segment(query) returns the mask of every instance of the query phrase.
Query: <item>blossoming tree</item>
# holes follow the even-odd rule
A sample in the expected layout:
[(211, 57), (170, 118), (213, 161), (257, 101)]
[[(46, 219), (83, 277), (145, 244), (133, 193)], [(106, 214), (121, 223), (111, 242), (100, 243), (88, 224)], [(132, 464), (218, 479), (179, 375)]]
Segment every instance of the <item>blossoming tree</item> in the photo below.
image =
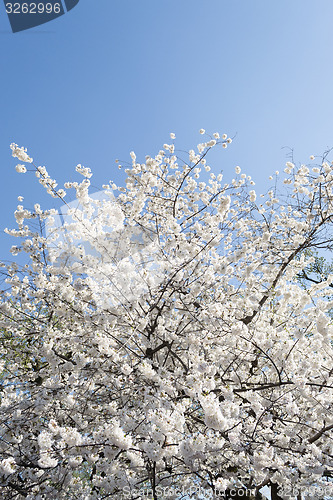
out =
[[(43, 234), (32, 229), (33, 219), (52, 227), (56, 210), (26, 209), (20, 204), (15, 214), (19, 229), (6, 231), (20, 239), (12, 253), (25, 252), (29, 257), (29, 265), (3, 265), (7, 285), (0, 296), (1, 348), (0, 498), (54, 499), (151, 498), (261, 498), (260, 489), (268, 485), (273, 499), (286, 498), (309, 499), (331, 495), (333, 410), (332, 323), (328, 312), (332, 307), (332, 274), (304, 288), (296, 279), (311, 263), (311, 251), (332, 245), (333, 195), (333, 166), (325, 158), (312, 168), (287, 162), (282, 195), (275, 188), (259, 198), (253, 188), (254, 182), (237, 167), (234, 180), (225, 184), (221, 173), (213, 173), (207, 162), (208, 151), (220, 145), (226, 148), (232, 139), (216, 133), (183, 158), (175, 153), (174, 138), (156, 155), (139, 164), (133, 152), (125, 188), (111, 182), (103, 187), (105, 197), (99, 200), (89, 195), (90, 170), (79, 165), (76, 170), (85, 177), (81, 183), (65, 183), (66, 190), (73, 190), (80, 205), (72, 213), (72, 222)], [(65, 189), (59, 190), (45, 168), (34, 166), (36, 175), (50, 195), (64, 201)], [(12, 143), (12, 153), (21, 163), (15, 168), (24, 174), (34, 163), (25, 150)], [(133, 243), (133, 234), (140, 228), (141, 242)], [(90, 252), (77, 241), (89, 242)]]

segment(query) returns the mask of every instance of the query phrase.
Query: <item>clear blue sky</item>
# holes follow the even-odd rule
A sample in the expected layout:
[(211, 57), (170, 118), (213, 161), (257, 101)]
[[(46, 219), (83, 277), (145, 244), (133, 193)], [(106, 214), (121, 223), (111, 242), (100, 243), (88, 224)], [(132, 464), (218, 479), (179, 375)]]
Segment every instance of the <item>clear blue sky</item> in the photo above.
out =
[[(9, 146), (12, 141), (27, 147), (38, 164), (47, 166), (51, 175), (59, 179), (59, 184), (79, 177), (73, 170), (79, 162), (94, 170), (93, 183), (97, 189), (111, 178), (122, 184), (124, 178), (115, 165), (115, 159), (130, 160), (129, 151), (135, 150), (139, 160), (157, 152), (173, 131), (177, 135), (177, 147), (186, 149), (196, 145), (202, 138), (198, 133), (199, 128), (238, 136), (230, 147), (214, 155), (215, 168), (231, 174), (237, 164), (257, 181), (258, 190), (266, 190), (269, 185), (268, 175), (276, 170), (283, 170), (287, 152), (286, 146), (293, 148), (297, 160), (306, 162), (311, 154), (320, 154), (333, 144), (333, 4), (331, 0), (231, 0), (117, 0), (82, 0), (70, 13), (37, 28), (16, 34), (11, 33), (4, 6), (0, 2), (0, 163), (1, 169), (0, 230), (7, 226), (16, 227), (13, 215), (20, 194), (28, 207), (39, 201), (44, 207), (57, 206), (57, 202), (46, 196), (33, 175), (17, 174)], [(7, 258), (11, 239), (0, 235), (0, 259)]]

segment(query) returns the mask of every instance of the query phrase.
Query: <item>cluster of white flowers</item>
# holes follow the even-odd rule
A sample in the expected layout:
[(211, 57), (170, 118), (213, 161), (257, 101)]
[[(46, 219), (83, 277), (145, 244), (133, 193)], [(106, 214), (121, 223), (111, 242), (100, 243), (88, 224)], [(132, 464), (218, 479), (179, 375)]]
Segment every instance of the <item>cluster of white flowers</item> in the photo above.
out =
[(70, 427), (62, 427), (60, 430), (60, 434), (62, 438), (63, 441), (69, 446), (77, 446), (81, 444), (83, 440), (81, 435), (77, 430), (77, 429)]
[(17, 144), (13, 143), (10, 146), (10, 147), (12, 151), (12, 156), (17, 158), (21, 161), (31, 163), (33, 162), (33, 160), (27, 153), (27, 149), (23, 147), (19, 147)]
[(0, 470), (1, 474), (8, 475), (9, 475), (16, 471), (17, 467), (15, 460), (13, 457), (11, 457), (1, 460), (0, 465)]
[(80, 164), (78, 164), (75, 170), (82, 175), (87, 178), (91, 178), (93, 174), (92, 173), (90, 168), (89, 167), (85, 167)]
[(39, 434), (38, 439), (38, 444), (41, 450), (42, 449), (50, 449), (52, 446), (53, 440), (52, 436), (49, 432), (45, 431), (43, 431)]
[(250, 196), (250, 200), (251, 202), (255, 202), (256, 200), (256, 194), (255, 190), (250, 190), (249, 192)]

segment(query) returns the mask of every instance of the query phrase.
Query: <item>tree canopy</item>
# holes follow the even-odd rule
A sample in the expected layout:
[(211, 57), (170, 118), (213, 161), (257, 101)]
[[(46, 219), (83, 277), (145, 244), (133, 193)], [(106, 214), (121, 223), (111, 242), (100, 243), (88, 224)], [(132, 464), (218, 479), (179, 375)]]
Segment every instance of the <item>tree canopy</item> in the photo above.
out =
[[(310, 499), (332, 495), (332, 398), (333, 380), (332, 357), (332, 268), (304, 287), (299, 279), (314, 265), (316, 249), (332, 250), (333, 190), (333, 165), (326, 159), (310, 166), (286, 162), (284, 179), (262, 196), (256, 193), (253, 180), (236, 167), (234, 179), (224, 183), (223, 174), (207, 164), (211, 148), (227, 147), (232, 139), (215, 133), (186, 154), (175, 150), (175, 137), (156, 154), (140, 164), (132, 151), (124, 188), (111, 182), (103, 186), (104, 195), (98, 200), (89, 193), (91, 171), (80, 165), (76, 169), (84, 181), (68, 183), (60, 190), (45, 168), (35, 165), (25, 149), (12, 144), (13, 157), (19, 158), (18, 173), (34, 168), (39, 181), (49, 194), (64, 203), (66, 191), (73, 191), (79, 204), (70, 210), (71, 220), (61, 227), (56, 225), (57, 210), (44, 210), (37, 204), (32, 211), (20, 204), (15, 212), (18, 228), (6, 232), (19, 238), (12, 254), (23, 252), (31, 259), (26, 267), (15, 263), (2, 268), (7, 281), (0, 302), (1, 357), (0, 498), (54, 499), (153, 498), (238, 498), (259, 498), (262, 486), (270, 486), (272, 498)], [(47, 234), (33, 229), (34, 220), (47, 225)]]

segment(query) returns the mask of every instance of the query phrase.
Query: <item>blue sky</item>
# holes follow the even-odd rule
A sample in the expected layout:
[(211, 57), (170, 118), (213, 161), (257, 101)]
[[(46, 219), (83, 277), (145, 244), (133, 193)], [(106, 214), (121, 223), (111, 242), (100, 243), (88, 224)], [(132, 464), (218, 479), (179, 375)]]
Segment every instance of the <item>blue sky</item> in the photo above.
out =
[[(216, 131), (236, 137), (229, 149), (215, 152), (210, 164), (217, 170), (231, 176), (237, 164), (256, 180), (259, 192), (269, 188), (268, 174), (283, 168), (289, 148), (293, 148), (296, 161), (306, 162), (311, 154), (319, 155), (333, 144), (333, 44), (332, 37), (333, 3), (329, 0), (281, 0), (277, 1), (257, 0), (143, 0), (81, 0), (74, 9), (60, 18), (36, 28), (15, 34), (11, 33), (4, 6), (0, 3), (0, 163), (1, 169), (0, 228), (15, 227), (13, 212), (16, 208), (18, 195), (24, 196), (27, 208), (38, 202), (45, 208), (58, 206), (57, 201), (46, 196), (33, 175), (17, 174), (9, 146), (12, 141), (25, 146), (38, 164), (47, 166), (49, 173), (61, 183), (80, 177), (73, 171), (79, 162), (95, 172), (92, 180), (96, 190), (111, 178), (122, 185), (125, 175), (116, 168), (115, 160), (130, 161), (129, 152), (134, 149), (140, 161), (147, 154), (155, 154), (168, 139), (170, 131), (177, 134), (176, 146), (182, 149), (193, 148), (202, 138), (197, 131), (202, 127), (212, 133)], [(0, 235), (0, 259), (8, 258), (8, 249), (12, 243), (11, 238)]]

